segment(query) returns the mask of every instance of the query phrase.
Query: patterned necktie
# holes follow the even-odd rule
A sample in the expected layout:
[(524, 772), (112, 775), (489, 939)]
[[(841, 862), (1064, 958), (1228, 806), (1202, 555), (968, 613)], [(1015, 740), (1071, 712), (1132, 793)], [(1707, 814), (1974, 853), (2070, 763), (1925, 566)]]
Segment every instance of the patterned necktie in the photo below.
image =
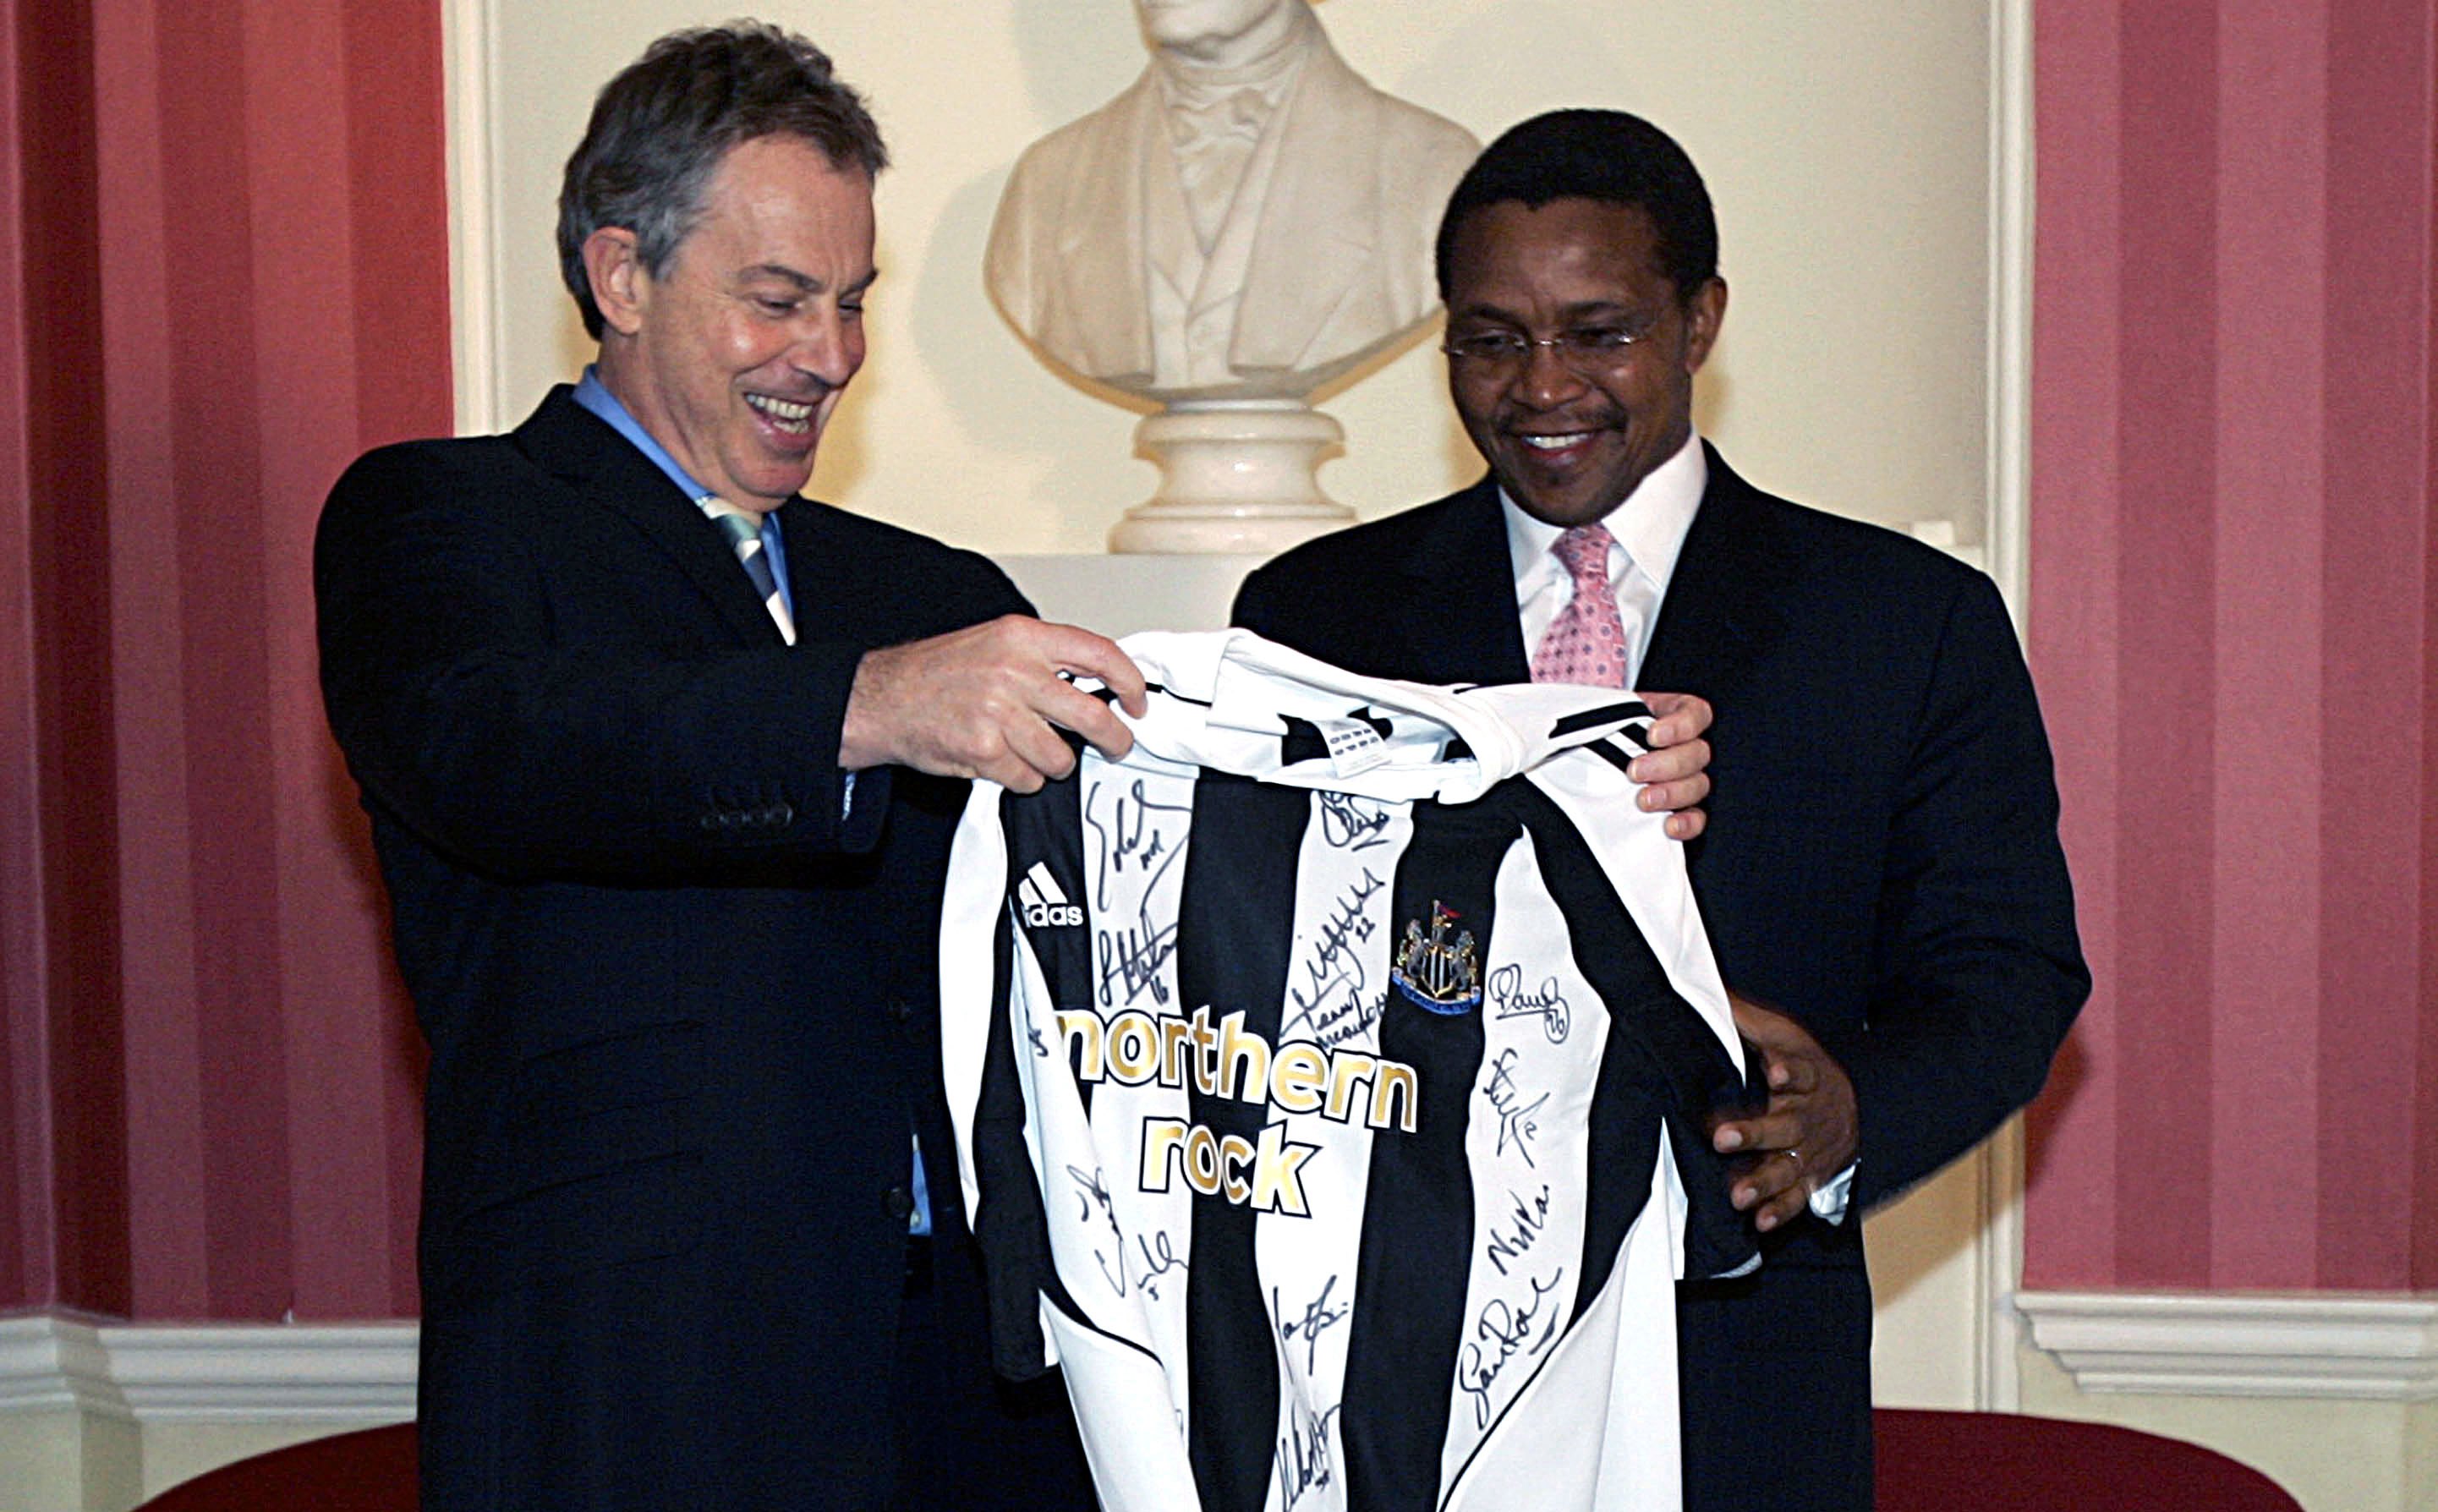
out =
[(762, 517), (709, 494), (697, 501), (698, 505), (720, 528), (788, 645), (796, 642), (795, 627), (761, 539)]
[(1573, 600), (1550, 622), (1531, 662), (1532, 680), (1620, 688), (1626, 687), (1631, 651), (1608, 573), (1608, 553), (1615, 540), (1605, 526), (1598, 523), (1567, 529), (1551, 549), (1573, 579)]

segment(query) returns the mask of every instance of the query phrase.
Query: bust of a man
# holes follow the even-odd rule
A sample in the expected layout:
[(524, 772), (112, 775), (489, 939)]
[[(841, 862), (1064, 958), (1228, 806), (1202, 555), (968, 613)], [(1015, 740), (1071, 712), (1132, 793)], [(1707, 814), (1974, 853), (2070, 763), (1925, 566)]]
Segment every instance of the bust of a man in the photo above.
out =
[(1010, 321), (1049, 358), (1079, 376), (1156, 400), (1300, 398), (1412, 332), (1437, 307), (1430, 252), (1438, 216), (1478, 145), (1460, 126), (1379, 92), (1339, 60), (1305, 0), (1136, 0), (1153, 59), (1140, 79), (1108, 104), (1034, 143), (1017, 164), (998, 209), (984, 272), (991, 293)]

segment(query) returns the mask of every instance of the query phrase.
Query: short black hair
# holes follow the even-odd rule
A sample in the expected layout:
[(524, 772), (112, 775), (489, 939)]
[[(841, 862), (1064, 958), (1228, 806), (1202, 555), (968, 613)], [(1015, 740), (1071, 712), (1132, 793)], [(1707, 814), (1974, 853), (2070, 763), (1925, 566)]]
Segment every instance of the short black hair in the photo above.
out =
[(584, 242), (598, 229), (620, 226), (636, 234), (640, 263), (657, 277), (698, 218), (703, 189), (729, 149), (768, 136), (797, 136), (822, 150), (835, 169), (876, 177), (888, 161), (881, 135), (860, 95), (834, 77), (829, 57), (804, 38), (766, 22), (739, 21), (725, 26), (691, 28), (665, 35), (601, 89), (584, 137), (567, 162), (560, 199), (557, 241), (563, 278), (579, 308), (588, 333), (597, 341), (605, 329), (583, 262)]
[(1543, 114), (1511, 128), (1486, 148), (1456, 186), (1440, 223), (1436, 243), (1436, 273), (1442, 301), (1448, 296), (1452, 248), (1457, 231), (1467, 218), (1496, 203), (1514, 200), (1536, 210), (1558, 199), (1578, 198), (1640, 208), (1653, 223), (1661, 267), (1682, 301), (1690, 298), (1717, 275), (1718, 236), (1712, 203), (1701, 176), (1683, 148), (1660, 129), (1638, 115), (1614, 110), (1568, 109)]

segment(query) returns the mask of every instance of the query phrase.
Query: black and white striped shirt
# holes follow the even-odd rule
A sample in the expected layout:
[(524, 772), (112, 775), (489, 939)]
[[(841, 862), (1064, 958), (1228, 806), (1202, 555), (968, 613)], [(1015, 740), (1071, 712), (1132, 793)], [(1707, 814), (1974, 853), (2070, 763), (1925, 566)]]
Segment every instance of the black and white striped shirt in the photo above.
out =
[(1127, 640), (1156, 691), (1125, 761), (1086, 753), (1078, 777), (1025, 798), (978, 783), (955, 844), (942, 941), (945, 1065), (968, 1199), (991, 1271), (1002, 1368), (1062, 1364), (1104, 1504), (1115, 1512), (1478, 1507), (1661, 1508), (1678, 1504), (1674, 1278), (1741, 1271), (1757, 1255), (1700, 1127), (1714, 1105), (1745, 1095), (1738, 1038), (1678, 852), (1622, 771), (1650, 714), (1624, 694), (1548, 685), (1451, 690), (1356, 677), (1240, 631)]

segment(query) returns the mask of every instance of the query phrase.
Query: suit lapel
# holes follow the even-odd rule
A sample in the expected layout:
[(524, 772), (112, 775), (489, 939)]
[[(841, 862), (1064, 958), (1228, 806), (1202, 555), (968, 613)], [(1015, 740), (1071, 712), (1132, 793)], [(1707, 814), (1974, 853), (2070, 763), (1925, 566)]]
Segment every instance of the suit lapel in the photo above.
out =
[(1794, 575), (1795, 560), (1760, 503), (1761, 496), (1734, 473), (1705, 442), (1709, 481), (1671, 577), (1639, 680), (1646, 689), (1690, 692), (1708, 696), (1737, 681), (1743, 668), (1784, 633), (1786, 599)]
[(1416, 658), (1421, 680), (1493, 684), (1529, 680), (1529, 671), (1516, 613), (1515, 591), (1503, 518), (1494, 483), (1489, 477), (1451, 500), (1426, 528), (1401, 567), (1407, 582), (1401, 601), (1384, 609), (1394, 614)]
[(720, 534), (657, 466), (607, 424), (573, 401), (569, 388), (559, 386), (516, 433), (516, 444), (576, 492), (588, 504), (618, 514), (656, 545), (716, 608), (746, 645), (780, 642), (778, 628)]

